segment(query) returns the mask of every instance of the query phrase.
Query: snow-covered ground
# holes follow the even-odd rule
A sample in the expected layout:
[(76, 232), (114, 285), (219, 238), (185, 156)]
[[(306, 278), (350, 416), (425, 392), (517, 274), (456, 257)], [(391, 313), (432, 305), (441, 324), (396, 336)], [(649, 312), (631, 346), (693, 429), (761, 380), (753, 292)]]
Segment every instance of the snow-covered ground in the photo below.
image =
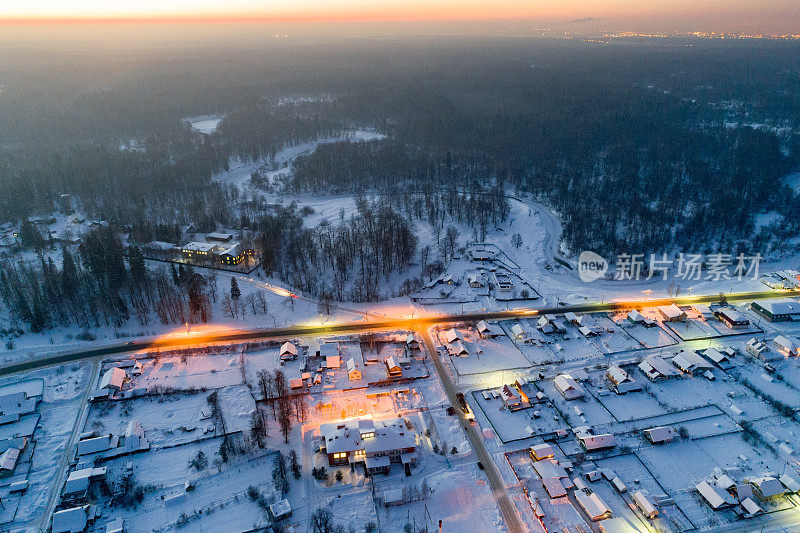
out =
[(223, 118), (221, 115), (202, 115), (204, 116), (191, 117), (184, 119), (190, 126), (193, 130), (201, 133), (208, 134), (214, 133), (217, 129)]

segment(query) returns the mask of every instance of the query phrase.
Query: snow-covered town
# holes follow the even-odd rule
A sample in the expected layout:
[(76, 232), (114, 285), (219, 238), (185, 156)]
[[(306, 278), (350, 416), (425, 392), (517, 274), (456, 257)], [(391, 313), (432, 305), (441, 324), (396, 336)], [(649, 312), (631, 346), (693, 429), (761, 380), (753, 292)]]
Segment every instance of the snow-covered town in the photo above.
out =
[(800, 533), (800, 38), (792, 2), (576, 1), (353, 2), (349, 0), (288, 2), (58, 1), (0, 2), (0, 533), (748, 533)]

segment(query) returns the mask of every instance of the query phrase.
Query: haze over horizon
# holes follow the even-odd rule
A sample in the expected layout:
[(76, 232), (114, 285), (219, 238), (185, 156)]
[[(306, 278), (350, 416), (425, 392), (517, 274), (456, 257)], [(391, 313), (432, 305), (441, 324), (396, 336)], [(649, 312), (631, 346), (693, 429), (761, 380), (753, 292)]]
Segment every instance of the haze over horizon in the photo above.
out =
[(756, 2), (749, 0), (563, 0), (499, 0), (489, 6), (480, 0), (376, 0), (367, 6), (357, 0), (298, 0), (289, 4), (240, 0), (172, 0), (168, 1), (142, 0), (134, 3), (127, 0), (82, 0), (71, 2), (52, 0), (34, 0), (24, 3), (5, 3), (0, 5), (0, 24), (159, 22), (185, 23), (204, 22), (422, 22), (448, 24), (471, 21), (506, 21), (520, 23), (537, 23), (575, 32), (616, 30), (629, 31), (687, 32), (795, 34), (800, 33), (800, 11), (795, 0), (772, 0)]

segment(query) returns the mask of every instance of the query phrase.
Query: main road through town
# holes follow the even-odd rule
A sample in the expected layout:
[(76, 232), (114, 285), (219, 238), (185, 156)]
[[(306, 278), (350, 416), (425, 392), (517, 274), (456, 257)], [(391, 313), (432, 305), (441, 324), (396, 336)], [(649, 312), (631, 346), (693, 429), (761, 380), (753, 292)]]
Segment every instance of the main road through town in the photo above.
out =
[(800, 289), (776, 290), (690, 296), (674, 298), (577, 304), (545, 308), (519, 308), (508, 310), (482, 311), (459, 314), (438, 314), (424, 315), (412, 318), (385, 318), (369, 321), (345, 322), (320, 325), (291, 326), (279, 328), (265, 328), (231, 332), (198, 332), (185, 335), (176, 335), (137, 342), (133, 341), (58, 353), (52, 355), (0, 366), (0, 376), (58, 364), (110, 355), (166, 348), (185, 348), (212, 343), (233, 343), (253, 340), (312, 335), (325, 335), (386, 330), (414, 330), (432, 325), (487, 320), (520, 318), (548, 314), (600, 312), (675, 304), (680, 305), (717, 302), (724, 298), (727, 302), (800, 296)]
[(523, 526), (517, 510), (508, 495), (504, 481), (496, 464), (484, 445), (483, 441), (475, 426), (469, 422), (461, 408), (457, 396), (457, 389), (447, 370), (443, 364), (426, 328), (419, 328), (419, 333), (433, 362), (449, 400), (456, 412), (469, 440), (471, 445), (484, 469), (509, 532), (514, 533), (522, 533), (526, 530)]

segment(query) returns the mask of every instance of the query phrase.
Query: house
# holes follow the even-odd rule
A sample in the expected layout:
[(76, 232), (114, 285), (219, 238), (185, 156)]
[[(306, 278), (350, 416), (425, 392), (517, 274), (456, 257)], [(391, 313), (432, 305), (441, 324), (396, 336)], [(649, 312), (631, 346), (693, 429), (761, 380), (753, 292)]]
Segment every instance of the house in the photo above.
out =
[(615, 437), (611, 434), (604, 434), (596, 435), (592, 433), (589, 427), (585, 426), (581, 426), (573, 429), (574, 433), (581, 444), (587, 451), (594, 451), (606, 448), (610, 448), (615, 446)]
[(648, 441), (653, 444), (667, 443), (677, 438), (678, 432), (674, 427), (666, 426), (660, 426), (647, 429), (644, 430), (644, 434)]
[(289, 360), (293, 360), (297, 358), (298, 354), (298, 349), (296, 345), (292, 343), (287, 341), (280, 348), (279, 353), (279, 357), (282, 361)]
[(674, 357), (673, 357), (672, 362), (677, 368), (686, 373), (692, 373), (699, 370), (700, 371), (713, 368), (713, 366), (705, 359), (692, 350), (683, 350)]
[(336, 369), (340, 368), (341, 364), (341, 356), (337, 354), (338, 355), (330, 355), (326, 356), (325, 365), (325, 369)]
[(470, 251), (470, 256), (472, 261), (477, 261), (481, 262), (486, 261), (490, 261), (494, 259), (496, 255), (496, 252), (488, 250), (482, 249), (474, 249)]
[(569, 374), (560, 374), (554, 380), (554, 386), (563, 397), (568, 400), (573, 400), (583, 398), (585, 394), (584, 390), (578, 384)]
[(294, 378), (290, 380), (290, 389), (293, 390), (300, 390), (304, 389), (305, 385), (305, 381), (301, 378)]
[(363, 463), (368, 474), (388, 472), (391, 463), (413, 464), (416, 458), (415, 453), (416, 447), (414, 435), (408, 430), (402, 417), (376, 421), (369, 418), (358, 419), (321, 424), (320, 431), (323, 451), (327, 454), (329, 465), (334, 466)]
[(554, 451), (551, 445), (547, 444), (538, 444), (540, 445), (530, 446), (529, 453), (532, 460), (537, 461), (544, 459), (551, 458), (554, 456)]
[(414, 333), (410, 333), (406, 335), (406, 347), (410, 350), (419, 350), (420, 348), (419, 342)]
[(87, 493), (92, 482), (105, 479), (107, 472), (107, 467), (88, 467), (77, 470), (73, 470), (69, 475), (65, 483), (61, 496), (67, 499), (77, 497), (84, 497)]
[(485, 320), (481, 320), (475, 325), (481, 338), (494, 338), (502, 336), (503, 332), (501, 331), (493, 325), (489, 324)]
[(217, 232), (207, 233), (206, 238), (208, 241), (225, 242), (229, 242), (234, 238), (233, 234), (229, 233)]
[(584, 511), (593, 522), (603, 520), (612, 516), (612, 511), (604, 501), (595, 493), (588, 490), (579, 490), (574, 493), (575, 498)]
[(118, 447), (119, 443), (119, 437), (111, 434), (88, 438), (79, 440), (77, 447), (77, 455), (81, 456), (104, 452), (112, 449)]
[(606, 375), (607, 379), (611, 382), (614, 392), (621, 394), (642, 390), (642, 385), (632, 379), (628, 373), (620, 367), (612, 364), (607, 370)]
[(101, 378), (99, 389), (119, 390), (122, 388), (124, 380), (126, 377), (126, 373), (124, 369), (118, 367), (114, 367), (106, 371)]
[(685, 312), (675, 304), (672, 304), (664, 306), (658, 306), (658, 312), (661, 317), (663, 321), (669, 322), (680, 321), (686, 320), (687, 316)]
[(646, 493), (642, 491), (636, 491), (632, 493), (632, 497), (635, 503), (645, 517), (651, 520), (657, 517), (658, 511), (656, 505)]
[(405, 500), (402, 488), (397, 488), (384, 491), (383, 496), (384, 506), (388, 507), (401, 505), (405, 503)]
[(21, 452), (21, 448), (9, 447), (0, 455), (0, 477), (10, 477), (14, 471)]
[(724, 307), (715, 311), (713, 314), (730, 328), (735, 329), (744, 328), (750, 325), (750, 321), (741, 313), (730, 307)]
[(356, 381), (361, 380), (362, 376), (361, 370), (357, 366), (355, 362), (354, 358), (349, 358), (347, 362), (347, 366), (348, 378), (351, 381)]
[(573, 312), (568, 312), (564, 314), (565, 321), (566, 320), (573, 325), (577, 326), (581, 325), (579, 320), (580, 320), (578, 316)]
[(745, 512), (747, 517), (752, 517), (762, 513), (763, 511), (753, 499), (749, 498), (745, 498), (745, 499), (741, 501), (741, 505)]
[(578, 329), (581, 334), (588, 338), (597, 336), (599, 333), (593, 329), (587, 326), (580, 326)]
[(800, 340), (793, 337), (788, 337), (780, 335), (773, 340), (774, 345), (778, 352), (786, 356), (793, 356), (800, 355)]
[(442, 337), (445, 343), (449, 344), (457, 341), (463, 339), (459, 331), (455, 329), (449, 329), (442, 332)]
[(461, 341), (457, 341), (447, 345), (447, 349), (448, 353), (452, 356), (468, 356), (469, 352), (465, 346)]
[(530, 402), (528, 396), (523, 391), (516, 387), (507, 385), (504, 385), (500, 391), (500, 395), (505, 405), (510, 411), (514, 411), (525, 408), (530, 407)]
[(643, 361), (639, 363), (638, 368), (644, 373), (646, 377), (652, 381), (657, 381), (679, 377), (681, 374), (677, 369), (668, 363), (662, 358), (656, 355), (648, 355)]
[(703, 352), (703, 356), (710, 360), (719, 367), (723, 369), (728, 369), (732, 367), (729, 354), (721, 352), (716, 349), (712, 347), (707, 349)]
[(528, 338), (527, 332), (524, 329), (520, 323), (515, 323), (511, 328), (514, 338), (518, 340), (526, 341)]
[(117, 517), (117, 518), (107, 523), (106, 528), (106, 533), (124, 533), (125, 529), (124, 528), (124, 519), (121, 517)]
[(482, 279), (477, 272), (470, 272), (467, 277), (469, 286), (473, 288), (483, 288), (484, 284)]
[(21, 416), (32, 413), (35, 411), (41, 396), (37, 396), (29, 397), (25, 391), (17, 391), (0, 396), (0, 424), (5, 424), (11, 422), (15, 422), (19, 420)]
[(714, 511), (730, 505), (727, 501), (723, 491), (715, 486), (710, 484), (706, 481), (703, 481), (695, 485), (696, 489), (701, 496)]
[(91, 512), (91, 505), (84, 505), (82, 506), (58, 511), (53, 514), (51, 531), (54, 533), (79, 533), (85, 531), (90, 520)]
[(149, 449), (149, 443), (145, 436), (145, 433), (143, 428), (139, 422), (135, 420), (131, 420), (127, 426), (124, 435), (124, 447), (127, 452), (135, 452), (141, 450)]
[(292, 516), (292, 509), (290, 504), (287, 499), (282, 499), (272, 504), (268, 507), (270, 515), (273, 521), (279, 521)]
[(765, 362), (781, 358), (780, 354), (772, 350), (763, 342), (755, 338), (751, 338), (746, 344), (745, 347), (746, 351), (754, 357), (755, 357)]
[(644, 324), (646, 319), (638, 310), (634, 309), (627, 313), (626, 319), (633, 324)]
[(765, 477), (751, 478), (747, 480), (750, 485), (752, 485), (757, 494), (763, 499), (767, 499), (782, 495), (786, 492), (786, 491), (782, 483), (777, 478), (766, 476)]
[(387, 373), (389, 378), (398, 378), (402, 377), (402, 370), (400, 366), (395, 362), (395, 358), (392, 356), (386, 357), (385, 364), (387, 369)]
[(800, 304), (797, 300), (783, 299), (771, 299), (767, 300), (761, 300), (752, 302), (751, 309), (761, 316), (772, 322), (791, 320), (796, 320), (800, 319)]
[(550, 498), (559, 498), (567, 495), (567, 492), (560, 480), (560, 478), (554, 477), (548, 478), (542, 478), (543, 485), (546, 491)]

